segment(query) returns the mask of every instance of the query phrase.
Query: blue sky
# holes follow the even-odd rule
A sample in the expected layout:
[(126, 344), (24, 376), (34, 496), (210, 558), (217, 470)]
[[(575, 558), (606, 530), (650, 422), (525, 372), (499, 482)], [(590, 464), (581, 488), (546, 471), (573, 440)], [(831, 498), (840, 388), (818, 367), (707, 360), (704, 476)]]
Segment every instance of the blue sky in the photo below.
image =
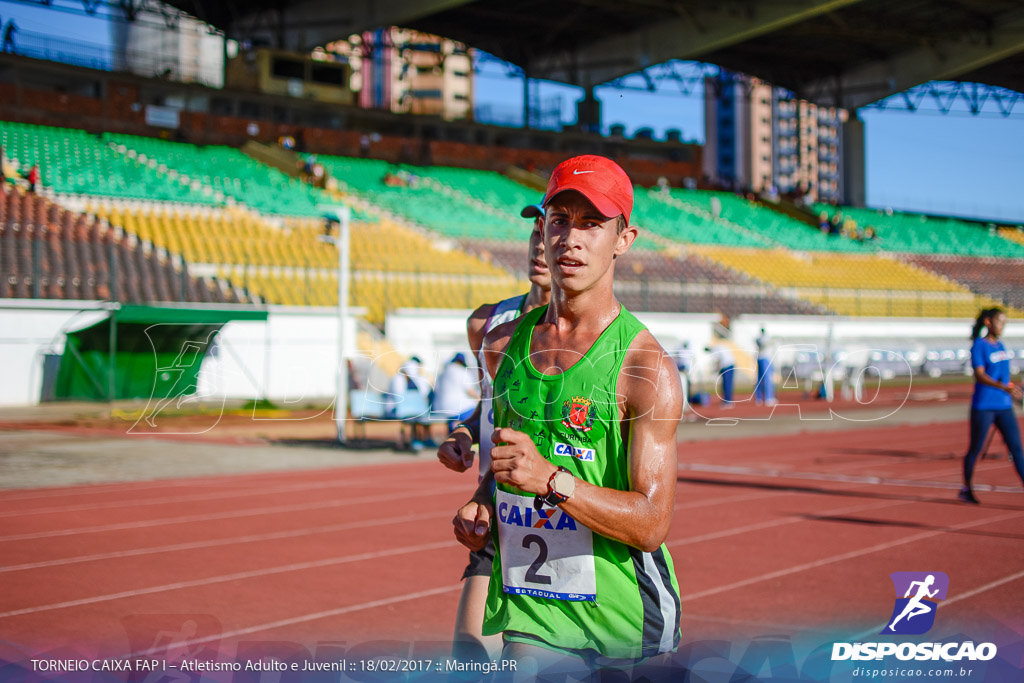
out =
[[(1000, 117), (994, 104), (987, 107), (984, 114), (976, 117), (955, 106), (949, 115), (925, 110), (914, 113), (896, 110), (861, 109), (859, 114), (865, 125), (867, 204), (873, 207), (1024, 223), (1024, 100), (1016, 105), (1013, 118)], [(675, 85), (665, 82), (656, 93), (610, 87), (598, 88), (597, 95), (602, 102), (604, 131), (613, 123), (625, 123), (627, 135), (642, 127), (654, 128), (655, 137), (662, 138), (667, 128), (682, 129), (684, 138), (704, 142), (704, 106), (701, 88), (696, 88), (688, 95), (681, 94)], [(509, 78), (507, 70), (488, 63), (476, 82), (476, 97), (522, 119), (522, 78)], [(563, 122), (575, 122), (575, 101), (582, 95), (579, 88), (544, 82), (538, 86), (543, 97), (560, 97), (564, 103)], [(643, 84), (642, 78), (634, 77), (630, 83)]]
[[(860, 110), (866, 134), (867, 202), (872, 206), (1018, 222), (1024, 222), (1024, 159), (1024, 103), (1017, 104), (1014, 117), (954, 115), (892, 111)], [(603, 105), (603, 129), (621, 122), (629, 135), (642, 126), (654, 129), (656, 138), (663, 138), (666, 128), (681, 129), (684, 139), (703, 142), (703, 96), (699, 86), (684, 96), (676, 85), (664, 81), (656, 93), (602, 86), (596, 92)], [(110, 45), (109, 26), (105, 20), (0, 0), (0, 20), (15, 18), (21, 30), (90, 43)], [(475, 81), (477, 105), (488, 106), (493, 118), (522, 125), (523, 86), (521, 78), (510, 76), (508, 67), (489, 62)], [(575, 103), (581, 93), (580, 89), (548, 82), (534, 82), (540, 101), (561, 108), (563, 122), (575, 121)], [(53, 0), (54, 5), (81, 8), (81, 0)], [(627, 82), (644, 83), (638, 76)]]

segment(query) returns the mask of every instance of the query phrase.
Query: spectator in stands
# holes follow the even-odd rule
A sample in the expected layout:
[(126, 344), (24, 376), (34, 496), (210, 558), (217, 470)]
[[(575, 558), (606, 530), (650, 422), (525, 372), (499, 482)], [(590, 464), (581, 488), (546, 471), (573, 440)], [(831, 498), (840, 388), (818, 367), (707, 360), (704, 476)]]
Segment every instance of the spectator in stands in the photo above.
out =
[(3, 33), (3, 51), (8, 53), (15, 54), (16, 50), (14, 36), (18, 29), (14, 19), (8, 21)]
[(37, 187), (40, 181), (40, 172), (38, 164), (34, 164), (30, 170), (26, 178), (29, 184), (29, 191), (34, 194), (37, 191)]
[(839, 236), (840, 234), (843, 217), (842, 214), (837, 212), (830, 218), (829, 233), (830, 236)]
[(440, 375), (436, 383), (432, 408), (434, 412), (446, 416), (448, 420), (448, 432), (454, 431), (455, 425), (469, 419), (475, 410), (480, 397), (478, 372), (468, 369), (464, 353), (456, 353)]
[(842, 224), (842, 228), (841, 232), (842, 236), (853, 239), (857, 236), (857, 225), (855, 220), (851, 216), (846, 216)]
[(755, 340), (757, 356), (757, 382), (755, 388), (755, 400), (756, 404), (774, 405), (776, 401), (774, 394), (772, 359), (774, 348), (774, 343), (762, 326), (759, 336)]

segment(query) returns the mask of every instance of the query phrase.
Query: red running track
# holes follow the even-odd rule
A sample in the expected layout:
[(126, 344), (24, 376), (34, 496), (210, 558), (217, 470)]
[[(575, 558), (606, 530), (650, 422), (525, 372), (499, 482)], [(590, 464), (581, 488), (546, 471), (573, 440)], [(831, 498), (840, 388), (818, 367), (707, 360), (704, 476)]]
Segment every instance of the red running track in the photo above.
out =
[[(161, 637), (232, 649), (240, 641), (286, 641), (314, 652), (328, 643), (389, 639), (440, 642), (449, 639), (466, 555), (450, 532), (450, 518), (475, 484), (473, 474), (454, 475), (433, 461), (80, 487), (0, 492), (0, 625), (4, 656), (71, 647), (92, 657), (146, 651)], [(1024, 608), (1024, 492), (1007, 461), (981, 461), (977, 475), (982, 507), (967, 506), (954, 501), (967, 429), (958, 422), (680, 444), (676, 506), (669, 541), (681, 587), (683, 640), (796, 632), (841, 623), (848, 628), (878, 628), (892, 609), (891, 571), (938, 570), (950, 575), (950, 593), (940, 612), (964, 623), (994, 619), (1021, 628)]]

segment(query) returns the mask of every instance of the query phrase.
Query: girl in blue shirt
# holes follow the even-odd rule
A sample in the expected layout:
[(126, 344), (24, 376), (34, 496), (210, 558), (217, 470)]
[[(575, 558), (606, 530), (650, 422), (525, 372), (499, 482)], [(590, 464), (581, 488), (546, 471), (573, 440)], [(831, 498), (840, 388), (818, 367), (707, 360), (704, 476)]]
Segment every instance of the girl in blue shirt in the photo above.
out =
[[(974, 504), (979, 502), (972, 492), (971, 481), (976, 461), (984, 446), (989, 431), (993, 423), (1000, 432), (1009, 450), (1018, 474), (1024, 483), (1024, 454), (1022, 450), (1020, 431), (1013, 408), (1013, 399), (1022, 400), (1022, 389), (1010, 382), (1010, 366), (1009, 355), (1000, 338), (1006, 322), (1006, 315), (999, 307), (981, 310), (972, 333), (971, 363), (976, 380), (971, 408), (970, 429), (970, 445), (963, 464), (964, 485), (957, 497), (962, 501)], [(983, 328), (988, 330), (984, 339), (980, 335)]]

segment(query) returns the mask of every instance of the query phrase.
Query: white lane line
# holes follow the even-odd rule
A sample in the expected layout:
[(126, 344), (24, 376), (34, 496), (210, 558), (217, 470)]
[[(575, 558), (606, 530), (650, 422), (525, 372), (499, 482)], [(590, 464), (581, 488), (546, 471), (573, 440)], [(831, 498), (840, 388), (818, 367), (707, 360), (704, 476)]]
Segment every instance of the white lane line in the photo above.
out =
[(398, 524), (426, 519), (449, 518), (454, 515), (449, 509), (441, 512), (426, 512), (388, 518), (381, 518), (277, 532), (230, 537), (209, 540), (148, 547), (69, 557), (0, 567), (0, 573), (67, 565), (86, 562), (115, 559), (170, 552), (175, 552), (205, 548), (216, 548), (236, 544), (293, 538), (382, 525)]
[[(736, 527), (720, 531), (680, 539), (665, 543), (669, 547), (673, 547), (703, 542), (775, 527), (783, 526), (800, 522), (813, 521), (802, 516), (791, 515), (783, 518)], [(910, 501), (889, 501), (884, 501), (845, 507), (814, 514), (832, 515), (856, 512), (910, 504)]]
[(988, 583), (956, 596), (942, 602), (938, 606), (941, 608), (972, 597), (981, 593), (1011, 582), (1024, 578), (1024, 571), (1016, 573)]
[[(272, 486), (258, 489), (220, 491), (159, 498), (129, 499), (119, 501), (61, 506), (28, 510), (0, 512), (0, 518), (109, 509), (124, 507), (183, 503), (267, 495), (339, 487), (360, 486), (364, 487), (380, 482), (379, 478), (310, 482)], [(406, 485), (416, 486), (418, 482), (410, 481)]]
[(116, 600), (229, 582), (338, 565), (412, 553), (431, 551), (460, 545), (456, 540), (449, 540), (336, 557), (214, 576), (195, 580), (178, 582), (114, 593), (14, 610), (0, 613), (0, 619)]
[[(761, 522), (696, 536), (676, 540), (667, 543), (669, 547), (719, 539), (758, 530), (780, 526), (800, 521), (812, 521), (800, 516), (788, 516), (783, 518)], [(827, 515), (843, 514), (853, 512), (914, 503), (919, 501), (897, 501), (890, 500), (881, 502), (836, 509), (823, 513), (815, 511), (816, 515), (829, 514)], [(850, 491), (855, 493), (854, 489), (847, 487), (834, 489), (838, 491)], [(919, 473), (923, 477), (933, 476), (935, 471)], [(860, 463), (856, 465), (850, 464), (854, 468), (861, 467)], [(789, 492), (795, 494), (800, 492)]]
[[(21, 517), (32, 515), (52, 514), (66, 512), (84, 512), (90, 510), (105, 510), (147, 505), (165, 505), (171, 503), (194, 503), (198, 501), (213, 501), (254, 496), (269, 496), (322, 488), (330, 488), (346, 486), (367, 486), (381, 482), (379, 477), (368, 479), (339, 479), (335, 481), (311, 481), (302, 483), (282, 484), (260, 488), (221, 490), (204, 494), (192, 494), (184, 496), (170, 496), (163, 498), (146, 498), (62, 506), (32, 510), (13, 510), (6, 512), (0, 512), (0, 517)], [(402, 482), (410, 486), (422, 486), (422, 480)]]
[[(701, 463), (681, 464), (678, 469), (693, 471), (748, 476), (797, 479), (846, 483), (909, 487), (936, 488), (951, 490), (958, 490), (961, 486), (959, 482), (925, 481), (910, 479), (899, 479), (875, 476), (853, 475), (793, 471), (780, 469), (765, 469), (752, 467), (713, 465)], [(1021, 487), (998, 486), (978, 484), (973, 488), (983, 491), (1018, 493), (1022, 491)]]
[(326, 474), (341, 475), (353, 472), (363, 474), (374, 467), (392, 468), (400, 465), (404, 466), (400, 475), (388, 473), (389, 478), (400, 476), (422, 477), (414, 465), (427, 464), (402, 460), (394, 462), (379, 462), (363, 465), (322, 466), (310, 469), (270, 470), (229, 474), (217, 473), (198, 474), (193, 477), (150, 480), (129, 480), (121, 482), (83, 483), (42, 490), (30, 489), (0, 489), (0, 505), (5, 503), (54, 498), (65, 498), (71, 496), (106, 495), (113, 493), (142, 491), (155, 488), (213, 488), (249, 486), (258, 486), (274, 480), (301, 480), (312, 477), (322, 479)]
[(220, 641), (235, 637), (297, 624), (395, 604), (461, 590), (462, 584), (456, 584), (406, 594), (339, 608), (317, 612), (224, 632), (202, 638), (174, 643), (125, 655), (126, 658), (155, 654), (174, 649), (184, 648), (213, 641)]
[[(445, 510), (339, 524), (260, 534), (254, 534), (185, 543), (181, 543), (69, 557), (0, 567), (0, 573), (58, 566), (87, 562), (197, 549), (228, 546), (233, 544), (291, 538), (394, 523), (402, 523), (426, 519), (449, 518), (455, 513), (451, 510)], [(751, 493), (675, 505), (674, 511), (691, 509), (786, 495), (786, 492)]]
[(373, 504), (390, 500), (398, 500), (458, 492), (467, 493), (467, 486), (463, 484), (458, 486), (398, 492), (393, 494), (366, 496), (366, 497), (298, 504), (252, 508), (221, 513), (211, 513), (165, 518), (135, 522), (128, 522), (13, 535), (0, 537), (0, 542), (5, 542), (78, 535), (82, 534), (145, 528), (175, 524), (203, 522), (244, 517), (323, 509), (334, 508), (357, 504)]
[[(256, 541), (288, 538), (360, 527), (363, 523), (357, 522), (337, 525), (332, 525), (292, 531), (286, 531), (256, 535), (248, 535), (187, 543), (183, 543), (71, 557), (0, 567), (0, 573), (6, 572), (58, 566), (83, 562), (138, 556), (166, 552), (172, 552)], [(748, 493), (678, 504), (673, 507), (674, 511), (710, 507), (725, 504), (791, 495), (791, 492), (768, 492)], [(448, 513), (438, 512), (435, 517), (445, 517)], [(384, 521), (370, 521), (367, 525), (375, 525)], [(393, 518), (398, 522), (405, 521), (407, 517)], [(857, 467), (861, 465), (850, 465)]]
[[(691, 601), (748, 586), (757, 583), (820, 567), (910, 543), (947, 533), (946, 530), (924, 532), (899, 539), (801, 564), (709, 589), (681, 596), (681, 601)], [(971, 522), (954, 525), (951, 530), (964, 529), (1021, 517), (1024, 513), (1014, 512)]]

